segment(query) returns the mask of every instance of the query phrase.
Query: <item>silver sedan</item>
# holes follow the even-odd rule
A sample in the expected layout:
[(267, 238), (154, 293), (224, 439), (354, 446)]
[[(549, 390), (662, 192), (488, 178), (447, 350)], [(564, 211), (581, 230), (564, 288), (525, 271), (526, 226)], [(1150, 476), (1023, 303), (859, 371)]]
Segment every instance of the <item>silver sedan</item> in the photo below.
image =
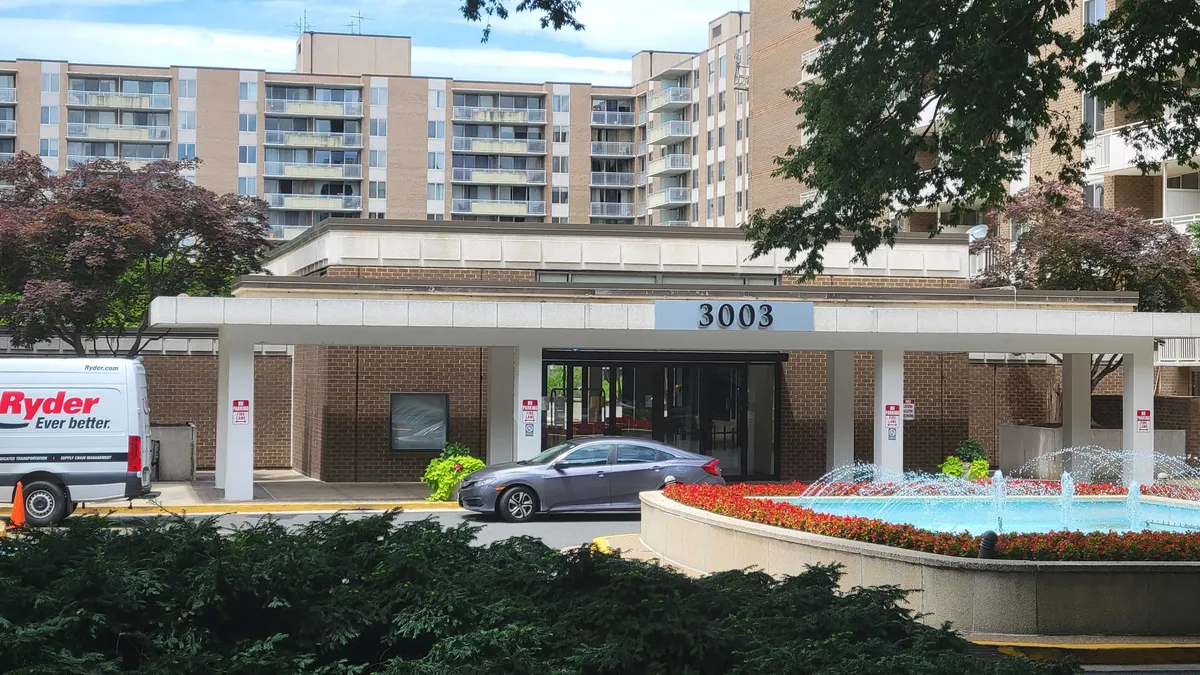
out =
[(466, 477), (458, 488), (457, 500), (463, 508), (489, 514), (494, 513), (511, 522), (525, 521), (542, 512), (637, 510), (640, 506), (638, 496), (640, 492), (660, 489), (671, 482), (725, 484), (716, 459), (678, 449), (655, 441), (624, 437), (589, 437), (570, 441), (553, 447), (528, 460), (487, 467)]

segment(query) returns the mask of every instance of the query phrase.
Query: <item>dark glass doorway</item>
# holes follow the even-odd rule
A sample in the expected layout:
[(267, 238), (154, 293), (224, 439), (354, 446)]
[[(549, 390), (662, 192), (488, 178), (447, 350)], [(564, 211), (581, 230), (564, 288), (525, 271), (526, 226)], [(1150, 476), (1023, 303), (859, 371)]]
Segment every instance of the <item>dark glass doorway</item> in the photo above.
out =
[(572, 438), (593, 435), (631, 436), (656, 439), (678, 448), (719, 458), (726, 477), (771, 479), (778, 475), (778, 365), (786, 355), (630, 353), (613, 352), (599, 353), (546, 351), (544, 373), (547, 412), (543, 432), (544, 448)]

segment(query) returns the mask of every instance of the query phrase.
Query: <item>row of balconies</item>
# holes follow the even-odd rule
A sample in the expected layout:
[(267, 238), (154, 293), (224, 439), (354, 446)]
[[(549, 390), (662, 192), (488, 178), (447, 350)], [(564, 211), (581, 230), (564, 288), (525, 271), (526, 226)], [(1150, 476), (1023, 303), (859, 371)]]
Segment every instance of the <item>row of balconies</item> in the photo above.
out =
[(325, 101), (282, 99), (266, 99), (265, 111), (269, 114), (283, 114), (297, 116), (320, 117), (363, 117), (363, 103), (359, 101)]
[(264, 165), (264, 176), (297, 179), (356, 179), (362, 177), (362, 166), (357, 164), (308, 163), (294, 162), (276, 162), (266, 161)]
[(451, 212), (462, 214), (509, 216), (545, 216), (546, 206), (544, 201), (469, 199), (457, 198), (451, 200)]
[(78, 123), (68, 123), (67, 128), (67, 138), (98, 140), (165, 142), (170, 140), (170, 126), (155, 126), (112, 124)]
[(169, 110), (172, 106), (170, 94), (149, 94), (118, 92), (103, 92), (67, 90), (67, 105), (82, 107), (141, 109)]
[(303, 131), (266, 130), (264, 140), (266, 145), (274, 145), (290, 147), (342, 148), (363, 148), (363, 135), (359, 133)]
[(269, 207), (296, 210), (337, 211), (356, 211), (362, 208), (362, 195), (326, 195), (267, 193), (262, 196)]
[(468, 122), (488, 124), (529, 124), (542, 125), (546, 123), (547, 117), (547, 110), (538, 108), (512, 108), (469, 106), (453, 106), (451, 120), (458, 122)]

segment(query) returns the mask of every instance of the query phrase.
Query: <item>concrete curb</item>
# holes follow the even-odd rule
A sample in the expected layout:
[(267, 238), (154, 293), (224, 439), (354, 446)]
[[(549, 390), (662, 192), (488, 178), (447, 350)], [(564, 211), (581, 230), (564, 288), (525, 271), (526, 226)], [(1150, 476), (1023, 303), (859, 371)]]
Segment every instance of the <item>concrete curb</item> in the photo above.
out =
[[(263, 514), (293, 512), (383, 511), (398, 509), (417, 511), (436, 510), (456, 510), (460, 508), (456, 502), (399, 501), (389, 502), (273, 502), (264, 501), (182, 505), (136, 505), (132, 506), (108, 505), (79, 507), (73, 515), (128, 516), (173, 514), (182, 515), (223, 514)], [(0, 517), (7, 518), (11, 512), (10, 507), (2, 507), (0, 511)]]
[(1083, 665), (1111, 665), (1115, 666), (1134, 665), (1179, 665), (1200, 663), (1200, 642), (1176, 643), (1093, 643), (1037, 642), (990, 640), (973, 640), (968, 637), (968, 641), (981, 646), (994, 647), (1000, 653), (1012, 656), (1019, 656), (1038, 661), (1058, 661), (1071, 656)]

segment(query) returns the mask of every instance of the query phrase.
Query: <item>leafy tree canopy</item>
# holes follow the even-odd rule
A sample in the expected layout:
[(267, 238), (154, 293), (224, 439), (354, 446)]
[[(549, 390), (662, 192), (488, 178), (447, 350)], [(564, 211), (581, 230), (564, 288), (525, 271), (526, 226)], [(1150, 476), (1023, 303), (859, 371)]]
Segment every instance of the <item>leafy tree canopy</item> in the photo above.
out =
[[(859, 261), (882, 245), (893, 245), (898, 228), (890, 218), (929, 203), (948, 203), (953, 210), (1002, 208), (1009, 198), (1005, 184), (1023, 173), (1022, 155), (1032, 141), (1049, 150), (1061, 163), (1054, 180), (1079, 184), (1086, 168), (1080, 152), (1094, 133), (1058, 100), (1073, 100), (1082, 88), (1147, 120), (1146, 124), (1125, 129), (1144, 169), (1158, 166), (1164, 157), (1189, 163), (1200, 151), (1200, 90), (1190, 89), (1200, 78), (1200, 4), (1192, 0), (1125, 0), (1101, 22), (1081, 31), (1083, 0), (820, 0), (806, 3), (792, 15), (815, 24), (821, 49), (810, 69), (815, 78), (785, 92), (796, 101), (806, 143), (792, 146), (777, 160), (776, 176), (799, 181), (818, 192), (819, 198), (769, 214), (760, 209), (748, 222), (747, 233), (759, 255), (775, 248), (788, 249), (795, 257), (798, 272), (812, 276), (822, 271), (824, 245), (839, 238), (851, 241)], [(932, 169), (917, 162), (919, 152), (938, 158)]]
[(231, 277), (261, 270), (258, 261), (268, 248), (266, 206), (260, 199), (232, 194), (218, 195), (189, 181), (179, 172), (196, 167), (196, 160), (155, 162), (135, 171), (123, 164), (101, 160), (74, 168), (60, 176), (49, 176), (39, 157), (23, 152), (0, 167), (0, 182), (12, 183), (12, 189), (0, 194), (0, 321), (10, 328), (15, 344), (27, 346), (58, 337), (81, 355), (88, 354), (88, 342), (113, 331), (133, 326), (135, 340), (124, 355), (133, 356), (140, 351), (148, 324), (148, 306), (151, 298), (183, 293), (209, 295), (227, 293)]
[[(557, 31), (567, 27), (579, 31), (584, 29), (584, 25), (574, 18), (580, 4), (580, 0), (519, 0), (511, 10), (517, 12), (540, 13), (539, 22), (542, 29), (551, 28)], [(487, 42), (490, 37), (492, 27), (491, 22), (492, 17), (502, 20), (508, 19), (510, 2), (506, 4), (506, 0), (463, 0), (460, 8), (464, 17), (471, 22), (487, 21), (483, 30), (482, 41)]]

